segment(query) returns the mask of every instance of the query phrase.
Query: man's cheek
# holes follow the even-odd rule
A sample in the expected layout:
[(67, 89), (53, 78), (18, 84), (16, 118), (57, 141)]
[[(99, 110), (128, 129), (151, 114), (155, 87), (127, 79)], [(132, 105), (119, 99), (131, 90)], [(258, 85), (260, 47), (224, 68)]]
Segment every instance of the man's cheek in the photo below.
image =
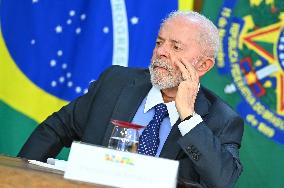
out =
[(153, 51), (152, 58), (156, 58), (157, 56), (157, 52), (156, 47)]
[(175, 56), (172, 61), (172, 65), (175, 70), (176, 70), (180, 69), (178, 68), (177, 63), (181, 61), (180, 60), (181, 58), (177, 56)]

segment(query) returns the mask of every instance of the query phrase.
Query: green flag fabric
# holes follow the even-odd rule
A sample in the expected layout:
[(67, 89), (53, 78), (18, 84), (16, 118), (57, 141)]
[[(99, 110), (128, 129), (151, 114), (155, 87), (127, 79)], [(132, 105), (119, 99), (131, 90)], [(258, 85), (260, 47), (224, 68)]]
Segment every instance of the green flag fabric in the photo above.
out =
[(284, 104), (284, 76), (283, 72), (284, 66), (284, 0), (221, 0), (215, 1), (205, 0), (203, 6), (203, 14), (211, 19), (217, 26), (220, 32), (221, 46), (216, 61), (215, 69), (203, 78), (202, 83), (215, 92), (229, 103), (243, 118), (246, 122), (240, 155), (244, 170), (236, 186), (238, 188), (256, 187), (259, 188), (277, 188), (284, 187), (284, 175), (283, 171), (284, 167)]

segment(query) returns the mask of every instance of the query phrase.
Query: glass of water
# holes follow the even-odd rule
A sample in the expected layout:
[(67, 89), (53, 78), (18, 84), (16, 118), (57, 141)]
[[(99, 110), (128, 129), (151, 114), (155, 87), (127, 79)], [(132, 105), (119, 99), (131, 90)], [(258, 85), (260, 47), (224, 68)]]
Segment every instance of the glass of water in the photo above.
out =
[(109, 142), (108, 147), (109, 148), (117, 150), (135, 153), (137, 152), (139, 138), (138, 130), (144, 126), (134, 124), (127, 122), (116, 120), (112, 120), (111, 122), (114, 126)]

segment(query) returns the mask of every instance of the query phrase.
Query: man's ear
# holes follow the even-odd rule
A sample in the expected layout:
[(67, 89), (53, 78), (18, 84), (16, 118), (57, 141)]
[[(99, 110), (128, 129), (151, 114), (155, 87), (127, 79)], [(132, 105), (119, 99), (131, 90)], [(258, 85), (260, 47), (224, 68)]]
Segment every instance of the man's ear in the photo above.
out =
[(204, 60), (199, 61), (196, 65), (196, 70), (198, 71), (199, 77), (203, 76), (205, 74), (214, 66), (214, 60), (211, 58), (207, 58)]

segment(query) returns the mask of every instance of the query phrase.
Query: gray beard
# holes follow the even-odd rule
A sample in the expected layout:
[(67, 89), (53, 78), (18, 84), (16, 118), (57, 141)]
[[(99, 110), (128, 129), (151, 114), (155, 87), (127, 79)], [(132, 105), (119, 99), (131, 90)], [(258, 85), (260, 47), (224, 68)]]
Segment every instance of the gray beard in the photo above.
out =
[[(181, 74), (175, 74), (175, 72), (174, 70), (168, 63), (157, 60), (155, 60), (150, 64), (149, 69), (151, 77), (151, 82), (154, 87), (156, 87), (161, 90), (161, 89), (165, 89), (177, 87), (180, 83), (182, 80)], [(158, 71), (154, 70), (154, 66), (158, 66), (164, 68), (170, 72), (165, 76), (164, 74), (160, 74)]]

